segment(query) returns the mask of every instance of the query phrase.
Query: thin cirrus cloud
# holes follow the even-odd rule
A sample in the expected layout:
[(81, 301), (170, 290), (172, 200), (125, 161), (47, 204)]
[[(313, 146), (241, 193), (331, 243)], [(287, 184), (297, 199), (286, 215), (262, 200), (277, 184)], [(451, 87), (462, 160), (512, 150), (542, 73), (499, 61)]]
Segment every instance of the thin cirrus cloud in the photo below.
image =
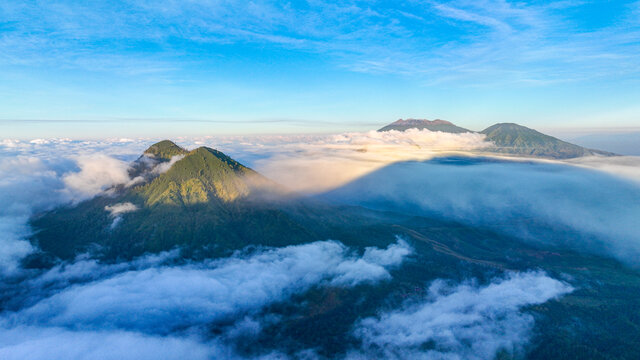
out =
[[(12, 4), (0, 6), (0, 13), (13, 24), (0, 40), (4, 63), (17, 64), (28, 62), (55, 63), (60, 66), (72, 66), (101, 71), (124, 71), (129, 74), (162, 73), (179, 71), (190, 65), (175, 58), (189, 50), (181, 41), (196, 44), (201, 56), (216, 58), (217, 50), (207, 53), (206, 47), (211, 44), (261, 44), (314, 54), (329, 54), (337, 66), (359, 72), (419, 75), (429, 82), (486, 82), (496, 74), (502, 74), (492, 82), (546, 83), (560, 81), (572, 81), (594, 76), (596, 69), (601, 76), (637, 74), (637, 53), (639, 45), (633, 38), (640, 30), (636, 17), (638, 5), (629, 1), (617, 6), (618, 16), (609, 24), (582, 24), (571, 16), (575, 12), (598, 12), (588, 4), (564, 2), (536, 4), (486, 0), (482, 1), (414, 1), (400, 4), (396, 3), (352, 1), (338, 4), (321, 1), (310, 4), (295, 2), (285, 5), (273, 1), (235, 2), (171, 2), (161, 5), (144, 1), (116, 1), (89, 6), (67, 1)], [(136, 51), (121, 45), (122, 40), (146, 44)]]

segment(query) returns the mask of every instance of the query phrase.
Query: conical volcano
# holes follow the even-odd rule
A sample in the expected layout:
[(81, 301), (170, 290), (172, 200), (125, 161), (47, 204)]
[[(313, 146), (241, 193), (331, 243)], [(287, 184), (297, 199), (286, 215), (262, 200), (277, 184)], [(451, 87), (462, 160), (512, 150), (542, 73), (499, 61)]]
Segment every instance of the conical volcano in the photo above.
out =
[(32, 239), (44, 251), (60, 258), (69, 258), (86, 251), (98, 251), (112, 257), (135, 256), (147, 252), (156, 252), (176, 248), (208, 248), (212, 253), (231, 251), (251, 244), (270, 245), (282, 245), (311, 240), (310, 233), (281, 210), (281, 204), (263, 195), (270, 192), (281, 196), (281, 188), (258, 173), (219, 151), (206, 147), (188, 151), (166, 140), (153, 145), (132, 165), (134, 180), (129, 185), (121, 184), (92, 199), (76, 205), (59, 208), (31, 219), (36, 232)]
[[(143, 199), (146, 207), (159, 204), (186, 205), (214, 201), (230, 202), (248, 196), (251, 191), (252, 186), (257, 186), (261, 179), (263, 184), (266, 180), (256, 172), (246, 167), (219, 151), (205, 147), (201, 147), (187, 153), (170, 167), (165, 173), (161, 174), (150, 182), (132, 191)], [(173, 156), (182, 156), (182, 152)]]

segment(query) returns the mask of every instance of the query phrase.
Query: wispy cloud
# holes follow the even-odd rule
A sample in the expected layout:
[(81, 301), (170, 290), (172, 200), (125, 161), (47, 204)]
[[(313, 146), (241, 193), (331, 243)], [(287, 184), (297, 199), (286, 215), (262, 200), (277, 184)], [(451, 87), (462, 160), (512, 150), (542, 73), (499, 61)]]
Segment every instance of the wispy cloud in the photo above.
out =
[(577, 24), (567, 11), (590, 5), (577, 2), (556, 2), (540, 4), (517, 3), (500, 0), (466, 1), (414, 1), (403, 3), (349, 1), (338, 4), (324, 1), (282, 3), (262, 0), (250, 2), (222, 1), (169, 2), (125, 1), (106, 2), (87, 6), (74, 2), (3, 3), (0, 13), (7, 21), (0, 39), (1, 59), (6, 64), (26, 64), (30, 63), (87, 68), (100, 71), (117, 71), (135, 74), (173, 72), (190, 65), (180, 57), (192, 51), (182, 43), (195, 44), (201, 59), (219, 56), (216, 52), (206, 50), (206, 44), (261, 44), (312, 53), (329, 55), (335, 64), (353, 71), (418, 75), (426, 82), (459, 82), (463, 76), (466, 83), (517, 82), (535, 84), (557, 81), (572, 81), (595, 77), (638, 75), (639, 25), (636, 19), (637, 3), (622, 7), (614, 24), (601, 27)]

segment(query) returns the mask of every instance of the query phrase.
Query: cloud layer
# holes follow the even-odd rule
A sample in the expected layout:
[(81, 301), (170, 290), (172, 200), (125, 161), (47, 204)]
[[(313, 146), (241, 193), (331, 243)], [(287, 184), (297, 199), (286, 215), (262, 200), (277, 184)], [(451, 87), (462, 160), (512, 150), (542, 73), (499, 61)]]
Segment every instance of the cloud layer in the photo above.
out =
[(56, 157), (47, 151), (47, 145), (38, 145), (45, 147), (39, 151), (27, 155), (5, 156), (0, 155), (0, 202), (4, 205), (0, 209), (0, 272), (16, 270), (17, 261), (32, 250), (31, 246), (25, 239), (31, 232), (26, 222), (34, 213), (47, 210), (65, 203), (76, 202), (89, 198), (115, 184), (125, 183), (130, 179), (127, 173), (128, 163), (102, 154), (82, 156)]
[(472, 133), (455, 134), (423, 130), (411, 129), (403, 132), (397, 131), (379, 132), (375, 131), (346, 133), (326, 136), (245, 138), (235, 143), (221, 144), (222, 148), (228, 147), (230, 153), (237, 153), (239, 157), (248, 159), (258, 171), (293, 190), (307, 192), (317, 192), (333, 188), (394, 162), (405, 160), (426, 160), (442, 154), (466, 152), (491, 146), (482, 134)]
[[(234, 324), (227, 335), (246, 334), (249, 328), (259, 331), (260, 323), (249, 320), (266, 306), (307, 290), (314, 286), (331, 286), (344, 287), (390, 279), (389, 269), (400, 265), (411, 252), (411, 248), (401, 240), (385, 249), (368, 248), (361, 257), (336, 241), (325, 241), (277, 249), (269, 249), (250, 254), (239, 254), (234, 257), (194, 264), (178, 265), (161, 265), (171, 255), (139, 260), (133, 265), (100, 265), (90, 261), (71, 265), (66, 269), (58, 267), (31, 281), (31, 292), (26, 300), (30, 305), (13, 312), (4, 312), (0, 318), (0, 356), (6, 359), (17, 359), (28, 353), (30, 358), (88, 358), (107, 359), (120, 358), (131, 359), (156, 357), (166, 350), (168, 357), (189, 353), (192, 346), (195, 358), (205, 358), (213, 356), (215, 352), (231, 353), (232, 349), (223, 344), (225, 338), (207, 338), (205, 326)], [(50, 294), (46, 289), (57, 282), (63, 284), (72, 279), (76, 281)], [(135, 346), (134, 352), (122, 352), (120, 346)], [(41, 346), (52, 346), (55, 350), (47, 352), (41, 351)]]
[(512, 161), (487, 158), (438, 158), (427, 162), (412, 162), (398, 163), (373, 173), (327, 195), (329, 199), (377, 208), (452, 219), (475, 226), (482, 226), (508, 233), (539, 244), (567, 246), (573, 249), (613, 256), (630, 264), (637, 265), (640, 258), (640, 243), (638, 239), (637, 220), (640, 216), (640, 186), (636, 183), (618, 178), (596, 171), (552, 163)]

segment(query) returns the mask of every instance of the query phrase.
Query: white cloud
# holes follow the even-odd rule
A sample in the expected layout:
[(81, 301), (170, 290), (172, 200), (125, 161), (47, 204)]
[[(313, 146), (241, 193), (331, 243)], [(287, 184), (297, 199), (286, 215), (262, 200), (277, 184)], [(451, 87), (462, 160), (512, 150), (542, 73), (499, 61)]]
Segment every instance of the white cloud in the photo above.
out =
[(136, 211), (139, 208), (131, 202), (126, 202), (124, 203), (120, 203), (109, 206), (109, 205), (105, 206), (105, 210), (109, 212), (110, 216), (114, 218), (109, 228), (113, 229), (123, 220), (121, 215), (127, 213)]
[(586, 157), (567, 160), (564, 162), (574, 165), (606, 172), (614, 175), (629, 179), (634, 181), (640, 183), (640, 156), (625, 156), (607, 157), (595, 156), (593, 157)]
[(466, 152), (491, 146), (485, 139), (484, 134), (470, 133), (455, 134), (423, 130), (411, 129), (404, 132), (397, 131), (379, 132), (375, 131), (346, 133), (334, 135), (319, 136), (263, 137), (237, 139), (235, 143), (220, 143), (221, 150), (233, 155), (251, 160), (254, 168), (268, 177), (296, 191), (317, 192), (339, 186), (391, 163), (404, 160), (425, 160), (444, 154)]
[[(87, 358), (158, 358), (177, 358), (186, 351), (194, 358), (231, 358), (237, 356), (226, 340), (258, 333), (266, 320), (258, 313), (269, 305), (315, 286), (350, 286), (390, 279), (389, 270), (401, 264), (412, 250), (401, 240), (385, 249), (369, 248), (359, 255), (333, 240), (262, 251), (204, 263), (175, 264), (177, 253), (141, 258), (135, 262), (109, 265), (86, 259), (58, 266), (36, 278), (26, 280), (13, 290), (2, 288), (5, 294), (15, 291), (6, 310), (0, 316), (0, 357), (5, 358)], [(533, 321), (522, 309), (570, 291), (570, 287), (539, 273), (513, 274), (484, 287), (470, 283), (450, 287), (439, 280), (430, 286), (430, 296), (421, 304), (410, 305), (358, 323), (355, 332), (366, 346), (349, 354), (354, 357), (391, 353), (424, 356), (419, 344), (432, 340), (439, 346), (431, 353), (445, 358), (474, 351), (481, 358), (502, 346), (514, 351), (525, 342)], [(458, 219), (492, 210), (536, 209), (540, 217), (576, 214), (584, 223), (573, 224), (588, 230), (610, 221), (610, 230), (626, 232), (635, 211), (626, 187), (608, 177), (533, 164), (453, 167), (444, 165), (427, 169), (414, 169), (374, 183), (364, 191), (384, 190), (421, 204), (436, 204), (436, 211), (451, 211)], [(149, 144), (149, 140), (120, 143), (117, 139), (111, 142), (70, 142), (55, 140), (40, 144), (13, 142), (4, 145), (8, 156), (0, 158), (0, 200), (9, 205), (0, 210), (0, 226), (6, 220), (3, 236), (1, 265), (17, 267), (16, 259), (29, 251), (27, 219), (34, 212), (92, 194), (78, 189), (99, 191), (120, 178), (126, 160), (107, 161), (106, 179), (96, 178), (101, 171), (94, 163), (76, 163), (76, 155), (102, 153), (132, 160)], [(313, 189), (334, 186), (394, 162), (409, 159), (422, 160), (461, 149), (469, 151), (486, 145), (481, 137), (424, 132), (390, 133), (369, 132), (326, 136), (274, 138), (210, 139), (181, 139), (183, 145), (202, 141), (260, 169), (273, 168), (272, 178), (278, 179), (276, 163), (303, 176), (306, 170), (320, 177)], [(219, 338), (202, 338), (204, 326), (230, 321), (233, 325)], [(564, 204), (576, 200), (576, 210), (551, 204), (550, 210), (533, 201), (551, 198)], [(110, 206), (113, 211), (132, 209), (125, 202)], [(135, 352), (121, 353), (119, 348), (136, 344)], [(618, 217), (600, 218), (604, 207)], [(72, 183), (76, 188), (71, 192), (67, 179), (75, 171)], [(568, 200), (551, 190), (558, 187)], [(597, 196), (587, 198), (597, 184)], [(286, 358), (275, 352), (266, 356)], [(392, 187), (400, 179), (400, 191)], [(618, 212), (622, 203), (626, 213)]]
[[(16, 271), (19, 260), (34, 249), (26, 239), (32, 233), (27, 222), (34, 212), (47, 210), (65, 203), (79, 201), (93, 196), (112, 185), (129, 181), (127, 162), (101, 153), (103, 152), (119, 154), (122, 150), (121, 145), (104, 141), (98, 142), (73, 142), (63, 139), (43, 139), (35, 142), (3, 141), (0, 156), (0, 201), (3, 205), (0, 209), (0, 272)], [(135, 147), (143, 146), (137, 143)], [(105, 148), (112, 149), (104, 152)]]
[(0, 358), (7, 360), (20, 360), (24, 359), (39, 360), (95, 359), (100, 360), (126, 360), (185, 359), (188, 353), (188, 359), (210, 359), (214, 357), (215, 353), (211, 345), (189, 338), (151, 336), (139, 333), (115, 330), (83, 331), (74, 331), (63, 328), (27, 326), (19, 326), (11, 329), (0, 329)]
[(517, 355), (527, 340), (535, 318), (521, 310), (527, 306), (540, 304), (571, 292), (573, 288), (565, 283), (555, 280), (540, 272), (528, 272), (526, 273), (512, 273), (503, 279), (494, 279), (490, 284), (483, 286), (470, 283), (451, 286), (441, 280), (434, 281), (429, 287), (427, 296), (422, 302), (406, 304), (403, 308), (384, 313), (378, 316), (364, 319), (356, 325), (353, 333), (363, 341), (362, 348), (352, 352), (348, 358), (357, 359), (384, 358), (389, 359), (481, 359), (492, 360), (500, 349)]
[[(354, 285), (362, 282), (389, 279), (388, 267), (398, 265), (410, 252), (407, 244), (401, 241), (385, 250), (379, 255), (390, 254), (392, 260), (383, 260), (383, 265), (376, 262), (381, 256), (357, 258), (349, 254), (349, 250), (338, 242), (326, 241), (271, 250), (245, 258), (235, 257), (211, 262), (203, 266), (164, 267), (130, 271), (96, 282), (70, 288), (42, 301), (17, 316), (50, 325), (71, 327), (80, 323), (88, 327), (116, 327), (128, 329), (139, 329), (155, 333), (167, 332), (182, 326), (203, 324), (261, 308), (265, 304), (282, 299), (322, 282), (328, 282), (334, 285)], [(133, 318), (125, 314), (137, 314)]]
[(21, 310), (3, 313), (0, 319), (0, 353), (5, 358), (18, 358), (31, 350), (35, 356), (45, 356), (39, 347), (47, 345), (53, 347), (48, 354), (55, 359), (67, 357), (109, 359), (122, 355), (118, 346), (140, 342), (140, 346), (132, 353), (141, 358), (156, 356), (162, 351), (187, 353), (191, 344), (198, 351), (209, 348), (213, 351), (231, 351), (215, 342), (222, 339), (205, 340), (194, 336), (201, 327), (221, 322), (237, 323), (227, 335), (233, 337), (233, 332), (244, 335), (259, 331), (260, 325), (246, 316), (259, 312), (266, 306), (307, 290), (313, 286), (350, 286), (365, 282), (376, 282), (390, 277), (387, 269), (398, 265), (412, 252), (406, 243), (400, 240), (386, 249), (367, 249), (361, 257), (340, 243), (333, 241), (324, 241), (275, 249), (267, 249), (251, 254), (239, 254), (229, 258), (185, 265), (161, 265), (173, 255), (166, 254), (124, 265), (100, 265), (93, 261), (84, 260), (65, 268), (58, 267), (29, 282), (30, 292), (25, 300), (28, 306)]
[(70, 172), (63, 177), (63, 180), (72, 197), (77, 200), (81, 200), (95, 196), (98, 193), (114, 185), (127, 183), (130, 179), (128, 173), (129, 163), (101, 154), (86, 156), (81, 156), (76, 159), (80, 172)]
[(18, 267), (18, 261), (32, 251), (32, 245), (25, 239), (30, 233), (27, 222), (33, 211), (48, 209), (55, 204), (63, 201), (64, 197), (60, 192), (62, 186), (59, 180), (59, 175), (48, 163), (37, 158), (24, 156), (15, 156), (17, 157), (0, 158), (0, 212), (0, 274), (6, 272), (14, 272)]
[(126, 202), (122, 203), (118, 203), (113, 205), (106, 205), (105, 210), (109, 212), (111, 217), (115, 217), (122, 214), (135, 211), (139, 209), (138, 208), (137, 206), (130, 202)]
[(171, 158), (170, 161), (166, 162), (162, 162), (157, 165), (153, 168), (152, 172), (156, 174), (161, 174), (166, 172), (178, 161), (184, 158), (186, 156), (184, 155), (176, 155)]

